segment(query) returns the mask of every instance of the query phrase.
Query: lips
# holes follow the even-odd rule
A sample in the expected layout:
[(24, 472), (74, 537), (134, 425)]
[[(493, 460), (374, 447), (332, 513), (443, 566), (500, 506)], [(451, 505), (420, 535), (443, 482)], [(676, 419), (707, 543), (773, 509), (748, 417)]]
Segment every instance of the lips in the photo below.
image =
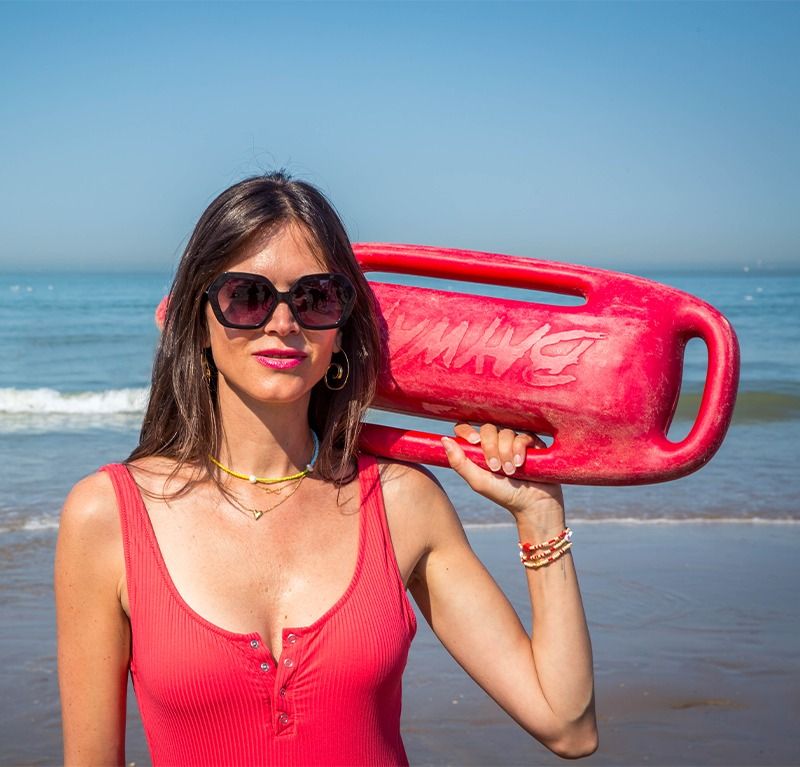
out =
[(308, 356), (303, 352), (291, 349), (267, 349), (254, 353), (253, 355), (258, 363), (266, 367), (273, 369), (287, 369), (295, 367), (300, 364)]

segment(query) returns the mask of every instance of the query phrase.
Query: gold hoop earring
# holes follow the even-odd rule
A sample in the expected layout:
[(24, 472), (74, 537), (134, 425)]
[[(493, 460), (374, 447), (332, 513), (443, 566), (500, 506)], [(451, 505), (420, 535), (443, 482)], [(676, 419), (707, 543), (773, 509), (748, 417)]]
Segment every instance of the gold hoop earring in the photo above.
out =
[(212, 372), (208, 360), (208, 350), (203, 350), (201, 353), (201, 366), (204, 378), (207, 384), (210, 385), (212, 378)]
[(343, 355), (344, 361), (344, 365), (332, 361), (323, 379), (326, 386), (330, 391), (338, 391), (343, 389), (349, 380), (350, 366), (349, 360), (344, 350), (339, 351)]

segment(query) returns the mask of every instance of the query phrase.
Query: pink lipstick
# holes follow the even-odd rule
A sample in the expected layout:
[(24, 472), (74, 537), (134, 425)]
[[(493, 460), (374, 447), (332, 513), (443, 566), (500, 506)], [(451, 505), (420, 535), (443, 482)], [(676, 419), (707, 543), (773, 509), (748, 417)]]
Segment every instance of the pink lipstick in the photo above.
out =
[(267, 349), (255, 353), (253, 355), (258, 363), (268, 368), (282, 370), (293, 368), (301, 364), (307, 355), (299, 351), (288, 349)]

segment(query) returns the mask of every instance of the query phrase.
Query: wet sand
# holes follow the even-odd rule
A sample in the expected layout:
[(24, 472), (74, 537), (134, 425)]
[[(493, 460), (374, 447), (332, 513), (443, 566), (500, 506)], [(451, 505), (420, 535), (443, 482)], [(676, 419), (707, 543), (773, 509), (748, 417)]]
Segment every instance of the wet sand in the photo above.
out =
[[(799, 632), (800, 526), (692, 523), (675, 525), (588, 524), (577, 529), (574, 551), (593, 640), (601, 746), (586, 763), (603, 765), (800, 765), (800, 741), (795, 733), (800, 710)], [(520, 765), (564, 763), (526, 735), (442, 652), (426, 626), (417, 638), (405, 704), (406, 739), (412, 763), (443, 765)], [(514, 557), (514, 529), (471, 531), (472, 544), (527, 622), (526, 595)]]
[[(800, 599), (800, 524), (720, 524), (707, 522), (672, 524), (577, 524), (574, 552), (593, 639), (601, 746), (586, 763), (606, 765), (800, 765), (800, 741), (795, 732), (800, 713)], [(56, 765), (61, 759), (51, 584), (53, 532), (46, 531), (32, 539), (6, 540), (0, 555), (0, 765)], [(403, 730), (410, 761), (416, 765), (545, 765), (563, 763), (524, 733), (456, 666), (421, 620), (405, 679)], [(528, 624), (527, 596), (515, 549), (513, 527), (469, 529), (474, 547)], [(134, 702), (130, 700), (127, 763), (150, 764)]]

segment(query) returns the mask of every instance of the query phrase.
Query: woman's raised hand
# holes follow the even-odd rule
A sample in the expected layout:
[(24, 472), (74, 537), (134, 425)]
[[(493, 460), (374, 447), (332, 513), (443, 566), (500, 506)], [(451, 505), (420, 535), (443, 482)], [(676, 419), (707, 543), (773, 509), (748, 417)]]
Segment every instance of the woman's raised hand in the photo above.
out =
[(549, 516), (554, 515), (563, 517), (563, 497), (560, 485), (515, 479), (513, 475), (524, 462), (527, 449), (545, 449), (545, 444), (538, 436), (500, 428), (491, 424), (485, 424), (478, 430), (468, 423), (459, 423), (454, 428), (455, 434), (472, 444), (481, 446), (487, 464), (492, 471), (486, 471), (470, 460), (456, 441), (446, 437), (442, 439), (451, 467), (478, 493), (509, 510), (512, 514), (529, 513)]

